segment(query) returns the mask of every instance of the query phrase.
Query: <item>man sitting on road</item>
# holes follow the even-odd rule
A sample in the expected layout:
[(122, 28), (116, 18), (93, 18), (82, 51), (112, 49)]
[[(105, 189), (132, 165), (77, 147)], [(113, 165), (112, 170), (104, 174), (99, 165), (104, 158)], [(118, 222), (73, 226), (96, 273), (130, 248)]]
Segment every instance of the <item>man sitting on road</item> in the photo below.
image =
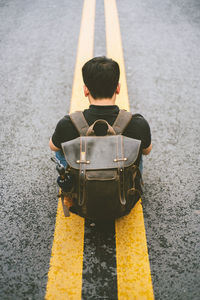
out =
[[(88, 99), (90, 104), (89, 108), (83, 111), (84, 116), (89, 125), (89, 126), (99, 119), (104, 119), (112, 126), (119, 112), (119, 107), (115, 105), (116, 97), (120, 92), (119, 76), (120, 72), (118, 63), (111, 59), (104, 57), (97, 57), (88, 61), (82, 68), (82, 73), (84, 84), (84, 94)], [(141, 140), (140, 150), (135, 164), (139, 167), (142, 173), (142, 155), (148, 155), (152, 149), (150, 128), (148, 122), (144, 119), (142, 115), (137, 114), (133, 114), (132, 119), (129, 123), (123, 134), (125, 136), (136, 139)], [(50, 149), (56, 152), (57, 159), (66, 167), (66, 161), (61, 149), (61, 143), (77, 138), (79, 134), (72, 122), (69, 115), (65, 115), (58, 123), (52, 137), (49, 142)], [(97, 135), (105, 135), (105, 127), (102, 126), (97, 129)]]
[[(120, 72), (118, 63), (105, 57), (97, 57), (90, 60), (83, 66), (82, 71), (84, 86), (84, 94), (88, 99), (90, 104), (89, 108), (84, 110), (83, 115), (90, 127), (96, 120), (102, 119), (108, 122), (109, 125), (113, 125), (120, 111), (118, 106), (115, 105), (116, 97), (120, 92), (119, 76)], [(139, 167), (141, 174), (142, 172), (142, 154), (148, 155), (152, 149), (150, 128), (147, 121), (140, 114), (134, 114), (132, 117), (126, 126), (122, 134), (127, 137), (141, 141), (139, 153), (137, 158), (134, 164)], [(63, 154), (61, 144), (69, 141), (78, 138), (80, 134), (71, 120), (70, 116), (66, 114), (58, 123), (51, 139), (49, 143), (51, 150), (55, 151), (57, 160), (65, 167), (67, 167), (67, 163)], [(57, 182), (62, 191), (61, 195), (71, 192), (74, 185), (73, 180), (69, 173), (67, 175), (58, 177)], [(99, 136), (103, 136), (107, 135), (107, 127), (103, 122), (95, 124), (95, 135)], [(135, 179), (135, 188), (131, 189), (137, 191), (141, 194), (142, 193), (140, 177), (138, 173)], [(67, 196), (63, 198), (64, 204), (67, 206), (73, 203), (72, 198)], [(126, 211), (128, 212), (138, 198), (133, 196), (132, 195), (131, 206)], [(118, 216), (123, 214), (118, 212)], [(127, 178), (128, 182), (132, 179)], [(80, 193), (81, 190), (77, 191)], [(109, 199), (111, 200), (112, 195)]]

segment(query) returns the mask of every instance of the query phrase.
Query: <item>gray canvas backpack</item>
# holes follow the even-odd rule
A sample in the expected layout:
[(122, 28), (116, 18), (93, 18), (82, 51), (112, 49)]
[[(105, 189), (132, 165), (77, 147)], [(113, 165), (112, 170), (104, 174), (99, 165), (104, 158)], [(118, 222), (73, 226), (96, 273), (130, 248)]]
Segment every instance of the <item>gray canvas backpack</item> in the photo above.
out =
[[(140, 174), (139, 169), (135, 164), (139, 152), (141, 141), (121, 135), (132, 118), (132, 114), (121, 109), (112, 127), (104, 120), (97, 120), (90, 127), (86, 121), (82, 112), (75, 112), (70, 115), (72, 121), (81, 136), (71, 141), (62, 143), (63, 152), (68, 165), (67, 171), (73, 178), (73, 189), (68, 195), (73, 199), (73, 205), (70, 210), (81, 216), (93, 220), (111, 220), (122, 216), (128, 214), (140, 197), (140, 187), (136, 180), (140, 177), (136, 174)], [(104, 124), (107, 128), (107, 136), (95, 136), (94, 128), (98, 124)]]

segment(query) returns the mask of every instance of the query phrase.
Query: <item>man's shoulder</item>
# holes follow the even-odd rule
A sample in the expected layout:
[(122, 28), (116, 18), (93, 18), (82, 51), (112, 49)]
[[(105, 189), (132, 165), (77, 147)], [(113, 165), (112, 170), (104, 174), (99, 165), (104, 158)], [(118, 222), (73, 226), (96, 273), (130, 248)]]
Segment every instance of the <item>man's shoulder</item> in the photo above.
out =
[(131, 126), (136, 127), (134, 126), (138, 127), (142, 127), (148, 124), (147, 120), (144, 117), (144, 116), (138, 113), (134, 114), (132, 114), (132, 118), (129, 124)]
[(132, 114), (132, 119), (144, 119), (144, 118), (141, 114), (137, 113), (136, 114)]
[(71, 139), (72, 138), (73, 138), (77, 136), (77, 131), (72, 121), (71, 120), (70, 115), (68, 114), (66, 115), (62, 118), (61, 118), (57, 124), (56, 129), (56, 131), (62, 133), (63, 135), (64, 136), (69, 135)]
[(146, 119), (142, 114), (137, 113), (132, 115), (132, 120), (139, 122), (143, 122), (148, 123)]
[(69, 115), (65, 115), (63, 118), (58, 121), (56, 128), (52, 137), (52, 141), (56, 147), (60, 148), (61, 150), (61, 145), (62, 143), (73, 139), (79, 136), (79, 134), (71, 121), (70, 117)]
[(150, 127), (147, 121), (144, 117), (144, 116), (138, 113), (132, 115), (132, 118), (127, 127), (124, 133), (128, 136), (131, 137), (141, 139), (145, 136), (150, 136)]
[(58, 121), (57, 126), (58, 127), (61, 129), (69, 129), (69, 130), (74, 127), (72, 122), (70, 118), (70, 115), (68, 114), (66, 115)]
[(71, 119), (70, 121), (70, 116), (68, 115), (64, 115), (59, 121), (58, 123), (61, 124), (66, 124), (70, 123)]

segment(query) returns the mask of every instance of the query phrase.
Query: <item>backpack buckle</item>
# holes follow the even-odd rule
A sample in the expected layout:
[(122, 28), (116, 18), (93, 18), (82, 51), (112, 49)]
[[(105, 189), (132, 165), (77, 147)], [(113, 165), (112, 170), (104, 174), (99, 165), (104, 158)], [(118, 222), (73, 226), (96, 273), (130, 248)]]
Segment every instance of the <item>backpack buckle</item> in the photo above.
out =
[(127, 158), (116, 158), (112, 161), (116, 162), (123, 161), (127, 161)]
[(91, 162), (87, 160), (86, 159), (86, 152), (85, 151), (81, 151), (80, 156), (80, 160), (77, 160), (76, 162), (81, 164), (82, 163), (88, 164)]

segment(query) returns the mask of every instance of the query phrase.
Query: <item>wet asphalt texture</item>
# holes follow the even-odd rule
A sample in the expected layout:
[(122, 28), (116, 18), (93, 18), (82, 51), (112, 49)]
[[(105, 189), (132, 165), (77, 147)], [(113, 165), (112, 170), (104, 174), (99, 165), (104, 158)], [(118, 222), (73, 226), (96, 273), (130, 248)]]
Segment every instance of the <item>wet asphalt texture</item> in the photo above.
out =
[[(153, 148), (151, 155), (144, 158), (144, 174), (145, 190), (143, 201), (145, 224), (155, 299), (162, 300), (168, 299), (197, 300), (200, 293), (199, 268), (200, 262), (199, 227), (200, 209), (199, 205), (200, 191), (200, 176), (199, 155), (200, 137), (199, 133), (200, 120), (200, 2), (196, 0), (150, 0), (117, 0), (122, 38), (131, 111), (141, 113), (149, 122), (151, 127)], [(83, 1), (23, 0), (0, 0), (0, 92), (1, 114), (0, 122), (1, 160), (1, 233), (0, 240), (1, 262), (0, 299), (44, 299), (56, 216), (57, 204), (56, 172), (50, 160), (51, 152), (48, 148), (48, 143), (57, 122), (69, 109)], [(97, 0), (94, 55), (105, 54), (105, 37), (103, 1)]]

